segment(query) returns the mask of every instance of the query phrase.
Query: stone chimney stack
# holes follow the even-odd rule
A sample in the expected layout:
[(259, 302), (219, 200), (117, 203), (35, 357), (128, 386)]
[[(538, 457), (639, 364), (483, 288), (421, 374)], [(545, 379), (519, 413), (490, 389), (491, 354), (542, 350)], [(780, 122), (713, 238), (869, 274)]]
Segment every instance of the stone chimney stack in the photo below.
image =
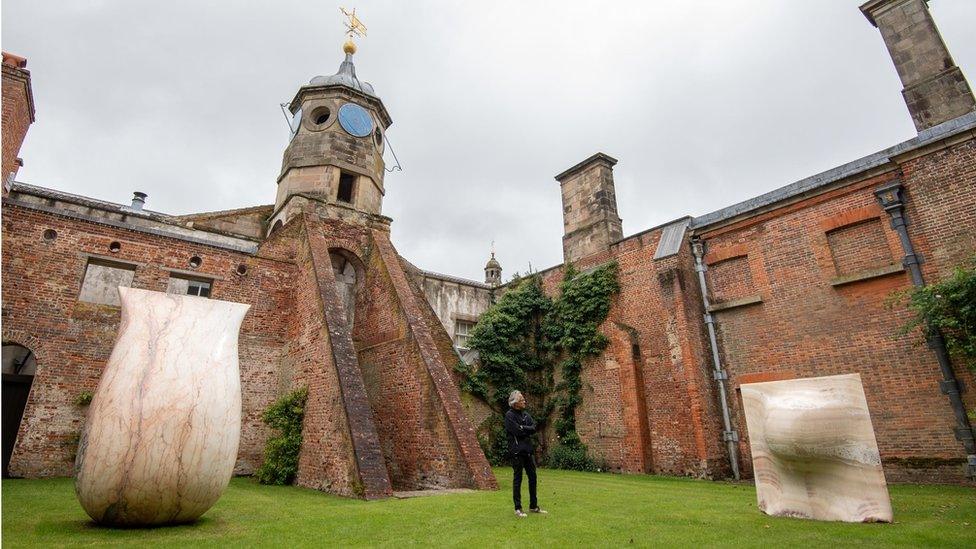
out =
[(5, 52), (2, 52), (2, 171), (1, 178), (4, 197), (23, 162), (18, 157), (20, 149), (30, 125), (34, 120), (34, 106), (31, 85), (30, 73), (26, 68), (27, 62), (25, 58)]
[(604, 153), (598, 153), (554, 177), (561, 184), (564, 224), (563, 248), (565, 261), (572, 262), (600, 251), (608, 250), (610, 244), (622, 238), (622, 222), (618, 215), (613, 176), (613, 167), (618, 161)]
[(885, 42), (904, 87), (902, 93), (917, 130), (921, 131), (976, 110), (976, 100), (963, 74), (955, 64), (929, 12), (926, 0), (872, 0), (859, 7), (869, 21), (879, 29)]

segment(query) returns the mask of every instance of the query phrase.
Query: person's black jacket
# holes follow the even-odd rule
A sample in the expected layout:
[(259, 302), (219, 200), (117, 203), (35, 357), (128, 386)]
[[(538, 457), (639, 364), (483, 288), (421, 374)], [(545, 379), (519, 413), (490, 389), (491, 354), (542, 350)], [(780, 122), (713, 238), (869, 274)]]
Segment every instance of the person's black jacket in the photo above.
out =
[(532, 442), (530, 436), (536, 432), (536, 424), (534, 420), (526, 411), (522, 410), (509, 409), (506, 413), (504, 422), (507, 435), (509, 452), (513, 456), (517, 454), (522, 453), (531, 455), (534, 451)]

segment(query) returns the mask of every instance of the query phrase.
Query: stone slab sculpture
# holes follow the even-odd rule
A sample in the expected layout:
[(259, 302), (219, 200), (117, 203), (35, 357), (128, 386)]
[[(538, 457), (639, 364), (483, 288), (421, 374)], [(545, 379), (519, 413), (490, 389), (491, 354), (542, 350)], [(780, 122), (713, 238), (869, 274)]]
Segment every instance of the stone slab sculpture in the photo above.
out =
[(95, 393), (76, 457), (76, 494), (83, 508), (96, 523), (115, 526), (143, 526), (185, 523), (197, 519), (218, 500), (232, 476), (239, 444), (241, 417), (241, 395), (238, 356), (238, 334), (249, 305), (121, 287), (121, 323), (118, 336)]
[(833, 376), (746, 384), (740, 385), (749, 436), (759, 508), (767, 514), (830, 521), (861, 522), (892, 522), (892, 510), (868, 407), (859, 374)]

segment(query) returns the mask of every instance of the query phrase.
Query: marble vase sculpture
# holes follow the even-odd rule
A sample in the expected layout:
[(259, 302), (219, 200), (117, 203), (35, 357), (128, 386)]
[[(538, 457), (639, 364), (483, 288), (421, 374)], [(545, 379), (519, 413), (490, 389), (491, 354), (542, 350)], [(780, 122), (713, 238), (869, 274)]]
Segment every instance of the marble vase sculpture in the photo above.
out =
[(749, 436), (759, 508), (767, 514), (830, 521), (863, 522), (892, 522), (892, 510), (869, 412), (859, 374), (822, 377), (747, 384), (740, 385)]
[(183, 523), (195, 520), (215, 503), (230, 481), (237, 456), (241, 419), (241, 395), (238, 358), (238, 334), (249, 305), (120, 287), (122, 311), (118, 336), (94, 396), (80, 442), (75, 466), (77, 498), (90, 517), (100, 524), (119, 526), (142, 526)]

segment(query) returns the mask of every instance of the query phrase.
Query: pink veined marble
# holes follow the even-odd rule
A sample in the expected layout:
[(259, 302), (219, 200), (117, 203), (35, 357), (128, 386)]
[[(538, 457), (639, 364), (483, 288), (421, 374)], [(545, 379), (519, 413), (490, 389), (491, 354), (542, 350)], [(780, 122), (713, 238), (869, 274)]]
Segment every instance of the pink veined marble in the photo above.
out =
[(740, 385), (750, 442), (759, 508), (767, 514), (830, 521), (863, 522), (892, 522), (892, 511), (884, 474), (869, 412), (859, 374), (831, 376)]
[(76, 465), (76, 492), (83, 509), (98, 523), (120, 526), (160, 525), (194, 521), (218, 500), (233, 474), (240, 436), (241, 396), (238, 357), (238, 334), (249, 305), (120, 287), (122, 310), (118, 337), (93, 399), (78, 450)]

